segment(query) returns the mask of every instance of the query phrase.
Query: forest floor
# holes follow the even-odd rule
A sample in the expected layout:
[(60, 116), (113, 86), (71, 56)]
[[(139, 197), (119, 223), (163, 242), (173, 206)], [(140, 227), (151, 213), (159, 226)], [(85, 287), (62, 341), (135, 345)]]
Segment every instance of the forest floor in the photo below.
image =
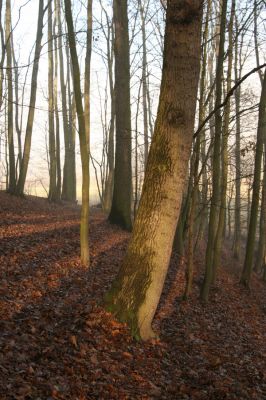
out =
[(250, 292), (238, 285), (239, 266), (229, 258), (230, 250), (224, 251), (223, 263), (216, 286), (211, 292), (210, 301), (206, 306), (199, 301), (199, 287), (202, 280), (204, 255), (203, 250), (198, 252), (196, 262), (196, 272), (192, 297), (188, 302), (181, 302), (184, 285), (184, 265), (178, 265), (177, 260), (173, 258), (154, 325), (160, 336), (160, 340), (144, 343), (132, 339), (125, 325), (119, 323), (101, 307), (101, 300), (117, 271), (126, 249), (129, 234), (109, 224), (99, 210), (93, 209), (91, 213), (91, 268), (87, 271), (79, 265), (79, 208), (75, 206), (50, 204), (43, 199), (32, 198), (18, 199), (0, 191), (0, 399), (35, 400), (69, 399), (74, 400), (101, 399), (266, 399), (266, 286), (257, 277), (253, 277)]

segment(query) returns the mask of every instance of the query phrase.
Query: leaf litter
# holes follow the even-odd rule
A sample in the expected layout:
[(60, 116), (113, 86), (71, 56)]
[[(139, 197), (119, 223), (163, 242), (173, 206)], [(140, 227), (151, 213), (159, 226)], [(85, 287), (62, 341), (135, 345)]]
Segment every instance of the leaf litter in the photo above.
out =
[(105, 217), (98, 208), (91, 209), (90, 240), (91, 268), (87, 270), (81, 267), (79, 261), (79, 206), (65, 204), (55, 205), (43, 199), (31, 197), (18, 199), (0, 191), (0, 400), (60, 400), (115, 399), (211, 399), (250, 399), (261, 400), (266, 398), (266, 331), (265, 327), (266, 305), (265, 284), (254, 275), (251, 291), (244, 290), (238, 283), (239, 265), (232, 261), (229, 250), (224, 250), (218, 281), (212, 290), (209, 303), (205, 305), (199, 302), (199, 288), (203, 275), (204, 245), (199, 248), (196, 258), (193, 293), (188, 302), (182, 302), (185, 274), (185, 262), (178, 263), (177, 256), (173, 255), (164, 290), (154, 323), (161, 339), (145, 343), (138, 342), (131, 337), (128, 329), (102, 307), (102, 298), (116, 274), (125, 253), (130, 235), (107, 222)]

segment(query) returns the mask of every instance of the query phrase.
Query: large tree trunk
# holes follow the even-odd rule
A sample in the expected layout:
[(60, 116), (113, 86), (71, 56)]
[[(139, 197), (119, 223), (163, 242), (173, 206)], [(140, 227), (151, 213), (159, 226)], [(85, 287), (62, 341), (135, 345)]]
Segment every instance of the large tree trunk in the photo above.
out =
[(190, 154), (193, 133), (200, 63), (200, 45), (202, 9), (202, 0), (187, 1), (169, 0), (167, 8), (164, 59), (160, 99), (156, 124), (148, 159), (142, 195), (131, 239), (126, 256), (119, 272), (106, 298), (108, 308), (113, 311), (118, 318), (125, 321), (129, 324), (133, 334), (145, 340), (154, 336), (151, 325), (161, 294), (170, 259), (173, 241), (182, 201), (182, 194), (187, 173), (187, 167)]
[(249, 284), (253, 266), (254, 248), (257, 223), (258, 210), (260, 190), (261, 168), (262, 157), (263, 151), (263, 146), (265, 141), (266, 131), (265, 126), (266, 128), (266, 68), (265, 70), (262, 89), (259, 107), (259, 117), (258, 124), (257, 139), (255, 159), (255, 164), (253, 185), (252, 198), (250, 219), (248, 233), (244, 266), (241, 277), (241, 281), (245, 286), (249, 286)]
[(131, 164), (131, 123), (130, 100), (130, 77), (129, 54), (129, 40), (128, 27), (127, 4), (127, 0), (114, 0), (115, 47), (115, 99), (116, 121), (116, 145), (115, 162), (114, 183), (112, 205), (109, 220), (112, 223), (117, 224), (130, 231), (132, 227), (131, 214), (132, 181)]
[(76, 45), (71, 7), (71, 0), (65, 0), (65, 13), (68, 30), (68, 36), (69, 46), (73, 70), (73, 82), (77, 116), (78, 119), (80, 147), (82, 170), (82, 205), (81, 216), (80, 235), (81, 257), (81, 264), (85, 266), (89, 266), (89, 248), (88, 244), (89, 224), (89, 158), (88, 147), (89, 145), (86, 138), (86, 128), (85, 119), (82, 101), (82, 97), (80, 81), (80, 71), (77, 54)]
[(18, 184), (16, 190), (16, 195), (22, 196), (24, 192), (24, 188), (25, 184), (29, 161), (30, 155), (32, 134), (34, 117), (35, 113), (35, 109), (37, 86), (37, 80), (39, 65), (40, 56), (42, 45), (41, 47), (41, 42), (43, 34), (43, 19), (45, 11), (43, 5), (43, 0), (39, 0), (39, 9), (36, 41), (34, 59), (32, 74), (31, 83), (31, 88), (29, 109), (26, 130), (24, 145), (23, 156), (22, 163), (20, 171)]

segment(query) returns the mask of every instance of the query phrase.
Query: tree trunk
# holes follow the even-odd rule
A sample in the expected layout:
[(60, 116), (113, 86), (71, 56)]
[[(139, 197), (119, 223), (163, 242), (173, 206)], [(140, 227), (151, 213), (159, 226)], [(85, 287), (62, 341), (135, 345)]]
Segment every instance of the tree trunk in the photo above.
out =
[(52, 4), (50, 1), (48, 4), (48, 115), (49, 137), (49, 153), (50, 167), (49, 174), (50, 178), (49, 191), (49, 195), (48, 197), (50, 201), (57, 201), (56, 184), (56, 145), (55, 136), (54, 113), (54, 91), (53, 87), (54, 83), (54, 71), (53, 48), (53, 40), (52, 17)]
[(60, 125), (58, 105), (58, 59), (57, 44), (58, 42), (56, 37), (56, 33), (55, 29), (57, 24), (57, 2), (55, 2), (55, 11), (54, 34), (54, 49), (55, 47), (54, 58), (55, 61), (54, 66), (54, 103), (55, 121), (56, 143), (56, 174), (57, 178), (56, 183), (56, 199), (58, 202), (61, 198), (61, 188), (62, 184), (61, 171), (61, 167), (60, 144)]
[(12, 54), (11, 37), (12, 33), (11, 22), (11, 7), (10, 0), (6, 0), (6, 42), (7, 64), (8, 98), (8, 139), (9, 161), (9, 183), (8, 190), (11, 194), (15, 192), (16, 184), (16, 173), (15, 160), (14, 143), (13, 120), (13, 89), (12, 58)]
[(23, 196), (30, 155), (32, 134), (33, 126), (35, 111), (36, 95), (37, 89), (37, 80), (39, 65), (40, 56), (42, 45), (41, 47), (41, 42), (43, 34), (43, 19), (45, 11), (43, 7), (43, 0), (39, 0), (39, 9), (36, 41), (34, 58), (32, 75), (31, 82), (31, 86), (30, 101), (28, 115), (26, 130), (24, 145), (22, 164), (21, 166), (18, 183), (16, 190), (16, 195)]
[[(108, 68), (109, 82), (109, 86), (111, 102), (111, 109), (110, 111), (111, 115), (110, 122), (110, 126), (108, 134), (108, 144), (107, 159), (108, 169), (107, 178), (105, 183), (103, 204), (103, 208), (106, 213), (110, 213), (112, 202), (113, 191), (114, 179), (114, 141), (115, 119), (115, 92), (113, 80), (113, 72), (114, 50), (114, 32), (113, 19), (110, 25), (108, 22), (108, 28), (107, 51)], [(107, 19), (108, 21), (108, 14)]]
[(66, 141), (68, 150), (68, 158), (66, 168), (68, 175), (68, 181), (64, 180), (63, 191), (68, 196), (64, 199), (72, 202), (76, 202), (76, 155), (75, 150), (76, 142), (75, 117), (76, 113), (75, 96), (71, 94), (72, 89), (71, 84), (71, 77), (74, 81), (72, 63), (70, 59), (69, 45), (67, 40), (65, 47), (66, 51), (66, 60), (67, 66), (66, 81), (67, 87), (68, 113), (68, 128), (67, 132), (65, 136)]
[[(191, 173), (192, 177), (191, 182), (192, 186), (191, 203), (188, 221), (188, 251), (187, 260), (186, 283), (184, 299), (188, 299), (189, 296), (192, 289), (194, 266), (194, 246), (195, 224), (195, 217), (196, 205), (199, 187), (198, 186), (199, 183), (198, 170), (200, 158), (200, 147), (202, 135), (204, 133), (205, 127), (201, 133), (197, 135), (191, 165)], [(207, 43), (209, 31), (209, 19), (211, 7), (211, 0), (208, 0), (206, 12), (206, 21), (204, 26), (203, 41), (203, 48), (201, 72), (200, 85), (199, 115), (199, 125), (200, 127), (205, 118), (205, 90), (206, 76), (207, 54)]]
[[(240, 110), (241, 90), (241, 85), (235, 90), (235, 103), (236, 119), (235, 142), (235, 177), (236, 181), (235, 198), (235, 207), (234, 230), (234, 256), (237, 260), (240, 258), (241, 234), (241, 213), (240, 215), (241, 207), (241, 165), (240, 146), (241, 124)], [(235, 45), (235, 83), (241, 78), (241, 58), (238, 53), (239, 53), (238, 38), (236, 38)], [(239, 73), (238, 70), (238, 61), (239, 63)], [(236, 25), (237, 28), (237, 22)]]
[[(230, 98), (225, 107), (224, 114), (224, 125), (222, 138), (221, 161), (222, 166), (221, 193), (221, 203), (220, 207), (219, 214), (218, 226), (215, 239), (213, 261), (213, 282), (215, 282), (217, 271), (220, 261), (222, 245), (223, 234), (224, 228), (226, 225), (226, 202), (227, 190), (228, 168), (228, 142), (229, 134), (230, 112)], [(235, 14), (235, 0), (232, 0), (231, 9), (231, 13), (229, 25), (229, 33), (228, 58), (227, 81), (226, 89), (228, 94), (231, 89), (232, 72), (233, 58), (233, 26)]]
[(133, 334), (145, 340), (155, 336), (151, 325), (161, 294), (170, 259), (173, 241), (182, 201), (182, 195), (187, 173), (187, 168), (192, 142), (200, 64), (200, 46), (202, 7), (202, 1), (198, 0), (188, 1), (173, 0), (168, 2), (166, 20), (164, 59), (160, 97), (156, 124), (148, 159), (142, 194), (131, 240), (124, 260), (118, 275), (106, 297), (107, 307), (114, 312), (120, 320), (126, 321), (129, 325)]
[(65, 6), (65, 14), (68, 30), (68, 36), (69, 46), (73, 70), (73, 82), (75, 99), (79, 130), (80, 147), (82, 170), (82, 205), (81, 216), (80, 235), (81, 257), (81, 264), (85, 266), (89, 266), (89, 248), (88, 244), (89, 224), (89, 162), (88, 145), (86, 137), (86, 128), (85, 119), (82, 101), (82, 97), (80, 81), (80, 72), (76, 47), (76, 42), (75, 38), (72, 13), (71, 8), (71, 0), (64, 0)]
[(58, 28), (58, 45), (59, 59), (60, 81), (62, 108), (63, 123), (64, 141), (65, 152), (64, 159), (63, 175), (62, 190), (62, 200), (72, 201), (73, 189), (71, 186), (73, 182), (71, 175), (71, 161), (73, 158), (71, 157), (70, 140), (70, 128), (68, 122), (68, 111), (71, 112), (70, 110), (67, 110), (67, 92), (65, 80), (65, 74), (64, 63), (63, 48), (64, 48), (62, 39), (63, 35), (62, 25), (61, 18), (61, 0), (56, 0), (56, 17)]
[(2, 108), (3, 98), (3, 85), (4, 77), (3, 68), (5, 59), (6, 51), (5, 40), (4, 35), (4, 31), (2, 23), (2, 10), (3, 2), (4, 1), (0, 0), (0, 33), (1, 49), (0, 68), (0, 112)]
[(147, 89), (148, 91), (147, 82), (147, 59), (146, 36), (146, 26), (145, 13), (144, 9), (143, 0), (138, 0), (138, 4), (140, 13), (141, 21), (142, 44), (142, 49), (143, 53), (142, 58), (142, 96), (143, 112), (144, 144), (144, 162), (146, 167), (148, 155), (149, 148), (148, 131), (148, 98)]
[(129, 230), (132, 228), (131, 213), (132, 182), (131, 161), (131, 123), (130, 100), (130, 77), (129, 54), (128, 15), (127, 17), (127, 0), (114, 0), (115, 47), (115, 101), (116, 123), (116, 147), (115, 160), (114, 183), (112, 205), (109, 217), (109, 222), (120, 225), (123, 228)]
[(259, 107), (259, 115), (257, 137), (257, 141), (255, 157), (254, 177), (250, 218), (249, 226), (246, 249), (245, 260), (243, 269), (241, 277), (241, 283), (248, 287), (252, 271), (253, 265), (254, 250), (257, 222), (259, 199), (260, 189), (261, 167), (263, 147), (265, 141), (266, 131), (266, 68), (265, 70), (262, 89)]
[[(212, 184), (213, 190), (212, 194), (209, 224), (205, 266), (205, 273), (203, 285), (201, 291), (201, 300), (207, 301), (211, 284), (213, 277), (213, 263), (215, 240), (217, 229), (219, 215), (220, 195), (220, 180), (221, 176), (220, 165), (221, 140), (222, 124), (222, 120), (221, 109), (219, 108), (215, 114), (215, 129), (214, 142), (212, 166), (213, 171), (212, 176)], [(223, 74), (224, 52), (226, 22), (227, 0), (223, 0), (222, 5), (219, 50), (218, 54), (216, 72), (216, 93), (215, 110), (220, 105), (222, 98), (222, 84)]]

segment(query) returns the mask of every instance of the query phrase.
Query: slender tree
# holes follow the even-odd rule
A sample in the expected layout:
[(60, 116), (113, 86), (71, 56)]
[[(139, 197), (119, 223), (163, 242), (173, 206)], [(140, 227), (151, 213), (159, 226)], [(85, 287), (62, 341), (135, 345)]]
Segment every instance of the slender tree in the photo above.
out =
[(204, 280), (201, 292), (201, 297), (205, 302), (208, 298), (210, 287), (213, 277), (213, 263), (215, 240), (217, 229), (219, 216), (220, 194), (220, 179), (221, 175), (220, 166), (221, 139), (222, 127), (222, 120), (221, 109), (217, 107), (221, 104), (222, 96), (222, 84), (223, 74), (224, 52), (225, 36), (226, 24), (227, 0), (223, 0), (222, 3), (221, 22), (219, 47), (216, 71), (216, 90), (215, 109), (217, 109), (215, 116), (215, 123), (214, 144), (212, 160), (212, 193), (210, 215), (209, 221), (208, 238), (205, 266), (205, 273)]
[[(220, 261), (222, 245), (223, 233), (225, 227), (226, 215), (226, 210), (228, 170), (228, 142), (229, 134), (230, 112), (230, 98), (225, 106), (224, 113), (224, 121), (222, 135), (221, 158), (221, 203), (219, 213), (218, 226), (216, 234), (214, 246), (213, 267), (213, 281), (215, 280), (216, 276), (217, 269), (219, 265)], [(231, 12), (228, 31), (229, 29), (228, 48), (228, 64), (227, 73), (226, 92), (229, 93), (231, 89), (232, 83), (233, 50), (233, 27), (235, 16), (235, 0), (232, 0), (231, 8)]]
[(15, 192), (16, 184), (16, 173), (15, 162), (14, 141), (14, 137), (13, 114), (13, 88), (12, 57), (12, 42), (11, 37), (12, 33), (11, 22), (11, 5), (10, 0), (6, 0), (6, 41), (7, 63), (7, 75), (8, 97), (8, 105), (7, 109), (8, 115), (8, 140), (9, 162), (9, 185), (8, 190), (11, 194)]
[(24, 189), (27, 173), (30, 156), (32, 134), (33, 126), (35, 111), (36, 95), (37, 89), (37, 81), (40, 57), (42, 45), (41, 44), (43, 33), (43, 20), (45, 12), (47, 9), (47, 7), (44, 8), (43, 0), (39, 0), (39, 9), (37, 27), (37, 31), (34, 57), (32, 74), (31, 81), (31, 86), (30, 99), (26, 131), (24, 144), (23, 157), (19, 177), (18, 183), (16, 189), (16, 194), (20, 196), (24, 195)]
[(49, 192), (49, 200), (53, 201), (57, 200), (56, 183), (56, 140), (55, 135), (54, 112), (54, 87), (53, 89), (54, 81), (54, 74), (53, 39), (52, 13), (52, 4), (50, 1), (48, 4), (48, 115), (49, 137), (49, 156), (50, 166), (49, 175), (50, 179)]
[(115, 160), (114, 183), (112, 204), (109, 216), (109, 221), (122, 227), (128, 230), (132, 229), (131, 212), (132, 182), (131, 161), (131, 122), (130, 99), (130, 76), (129, 53), (128, 14), (127, 16), (127, 0), (114, 0), (114, 7), (115, 43), (115, 101), (116, 123), (116, 145)]
[(71, 5), (71, 0), (64, 0), (65, 8), (65, 14), (68, 31), (68, 38), (71, 58), (73, 69), (73, 82), (75, 99), (79, 130), (80, 150), (81, 154), (82, 172), (82, 205), (81, 216), (80, 235), (81, 257), (81, 261), (82, 265), (87, 266), (89, 265), (89, 248), (88, 244), (89, 224), (88, 217), (89, 219), (89, 158), (85, 119), (82, 98), (80, 78), (80, 71), (77, 53)]
[(244, 265), (241, 277), (241, 283), (248, 287), (249, 286), (253, 265), (254, 250), (257, 222), (259, 199), (260, 191), (261, 169), (262, 158), (263, 150), (263, 146), (265, 141), (266, 131), (265, 126), (266, 128), (266, 69), (265, 69), (262, 88), (260, 101), (259, 108), (259, 115), (257, 135), (257, 140), (255, 158), (254, 177), (252, 191), (252, 195), (251, 212), (250, 216), (248, 233), (245, 257)]

